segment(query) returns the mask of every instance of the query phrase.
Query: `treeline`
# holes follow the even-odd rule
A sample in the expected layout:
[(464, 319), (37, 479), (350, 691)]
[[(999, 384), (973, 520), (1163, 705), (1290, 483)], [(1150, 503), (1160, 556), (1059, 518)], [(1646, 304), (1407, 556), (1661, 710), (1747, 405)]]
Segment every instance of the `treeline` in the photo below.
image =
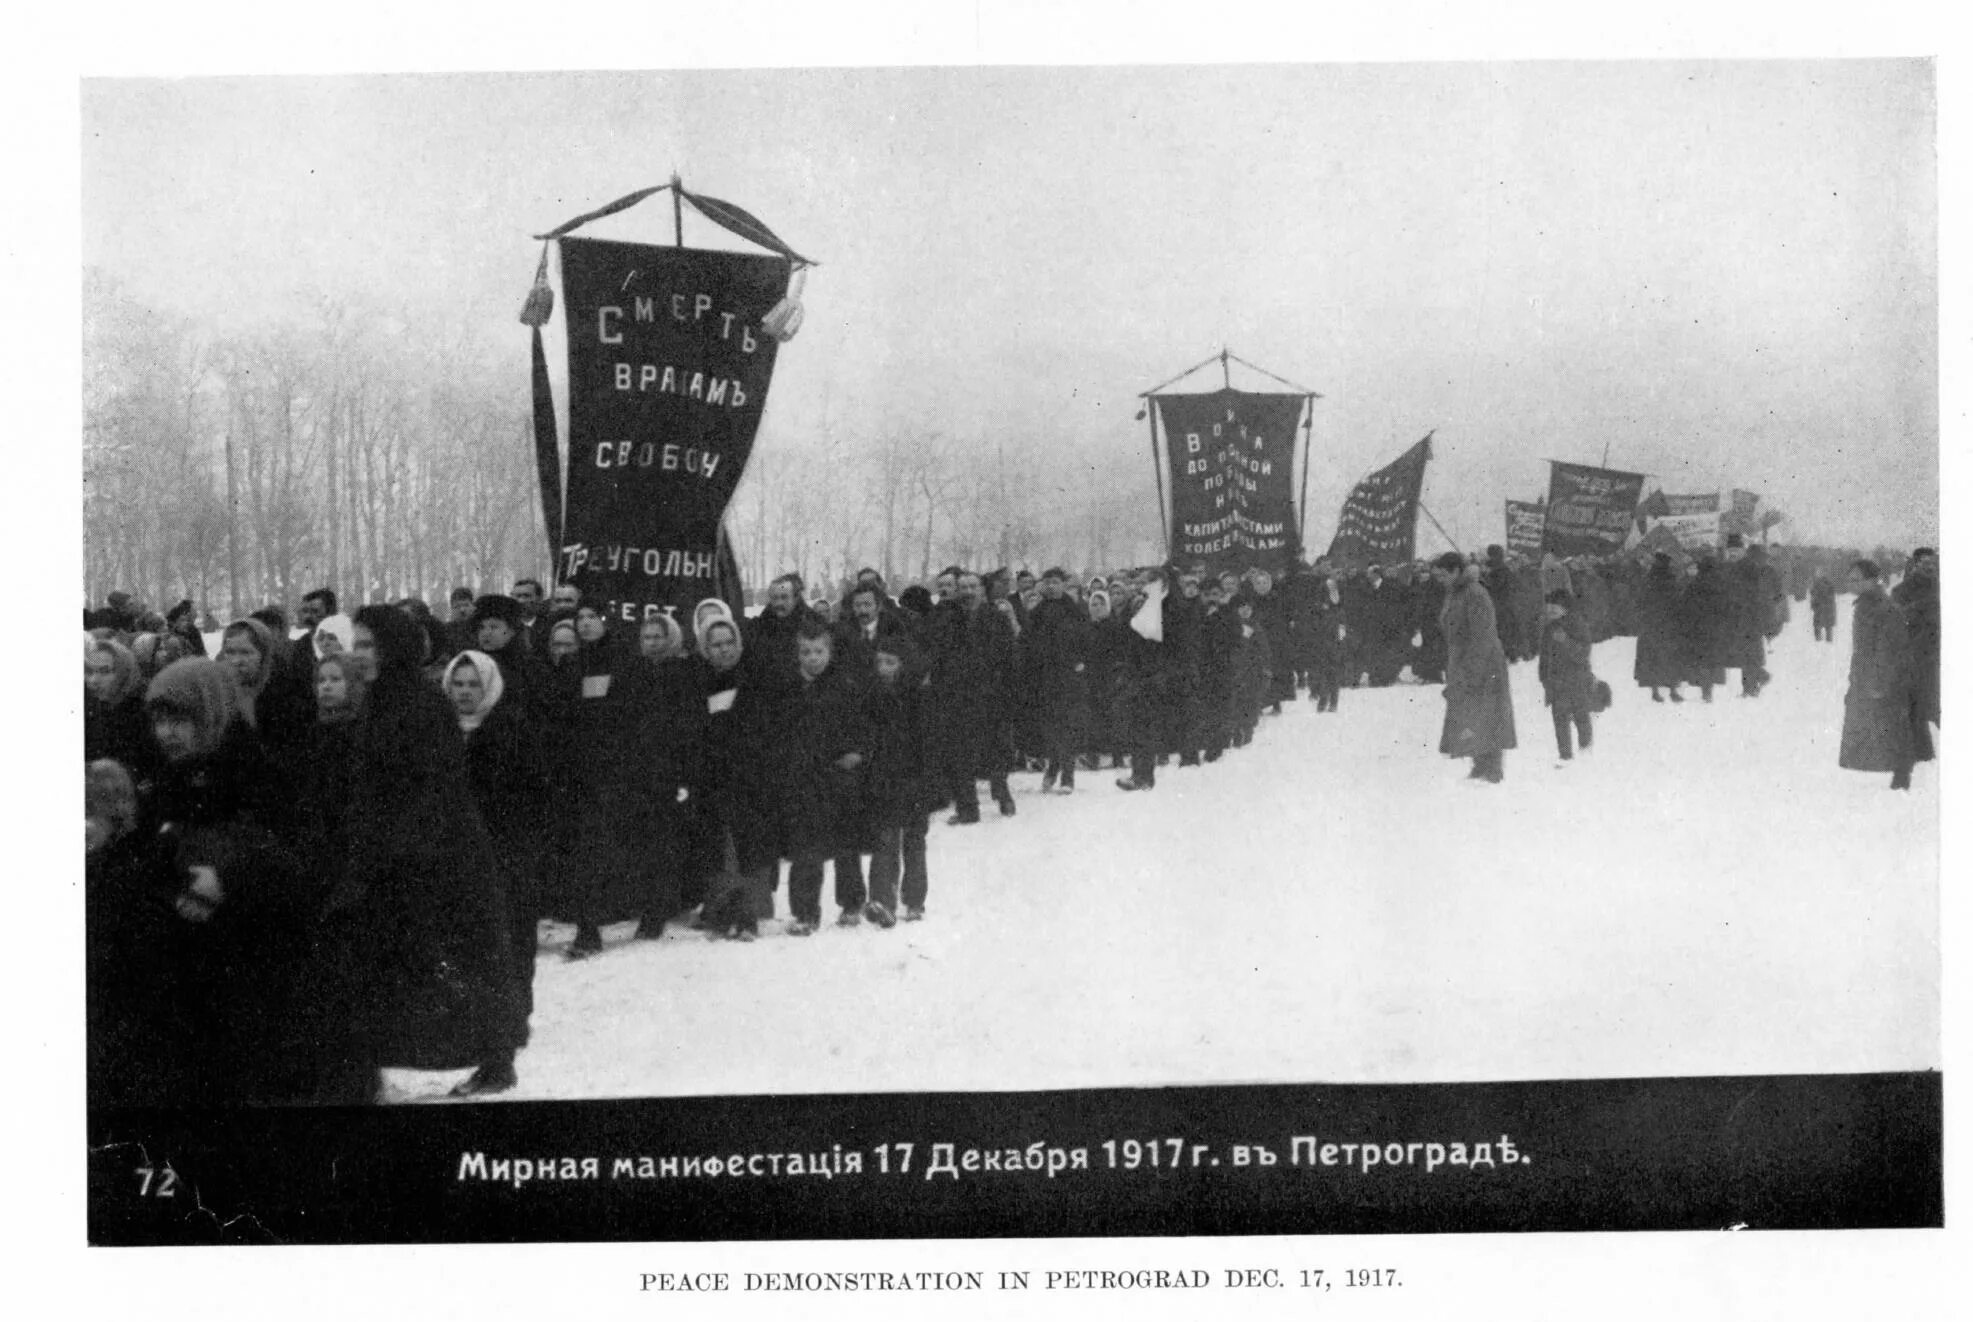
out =
[[(292, 606), (312, 587), (334, 585), (348, 605), (415, 595), (439, 603), (453, 586), (506, 588), (518, 576), (546, 577), (551, 569), (534, 467), (524, 352), (495, 326), (437, 326), (361, 299), (319, 296), (307, 312), (226, 334), (150, 307), (94, 269), (84, 276), (83, 434), (85, 602), (125, 589), (153, 607), (185, 598), (226, 618), (272, 601)], [(1106, 469), (1066, 455), (1058, 440), (1032, 430), (996, 436), (991, 419), (959, 419), (944, 427), (861, 416), (850, 422), (794, 418), (773, 406), (726, 522), (749, 586), (789, 569), (827, 583), (872, 564), (893, 580), (929, 577), (943, 563), (1112, 565), (1156, 558), (1160, 533), (1149, 457), (1133, 449)]]

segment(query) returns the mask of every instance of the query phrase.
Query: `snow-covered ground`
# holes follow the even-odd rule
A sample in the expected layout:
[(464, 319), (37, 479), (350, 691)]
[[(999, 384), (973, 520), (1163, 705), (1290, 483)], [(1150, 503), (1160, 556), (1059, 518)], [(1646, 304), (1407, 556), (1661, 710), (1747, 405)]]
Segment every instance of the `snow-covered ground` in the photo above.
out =
[[(1656, 705), (1630, 682), (1632, 639), (1599, 645), (1594, 664), (1617, 692), (1590, 754), (1560, 768), (1531, 662), (1513, 669), (1519, 742), (1500, 787), (1465, 782), (1466, 765), (1435, 753), (1443, 704), (1436, 686), (1346, 691), (1334, 716), (1301, 700), (1216, 766), (1162, 770), (1154, 793), (1124, 794), (1109, 775), (1084, 773), (1074, 797), (1042, 796), (1036, 775), (1015, 777), (1018, 817), (931, 828), (928, 920), (887, 930), (825, 928), (807, 940), (781, 935), (786, 911), (750, 946), (676, 930), (657, 943), (628, 943), (628, 926), (608, 929), (602, 958), (564, 963), (570, 927), (544, 926), (532, 1044), (521, 1056), (515, 1100), (660, 1095), (1029, 1089), (1250, 1082), (1413, 1082), (1926, 1069), (1940, 1066), (1937, 763), (1921, 765), (1909, 795), (1835, 765), (1849, 645), (1847, 613), (1835, 644), (1818, 645), (1798, 618), (1773, 648), (1774, 684), (1756, 701), (1722, 688), (1713, 704)], [(405, 1100), (439, 1095), (460, 1076), (392, 1072), (391, 1092)]]

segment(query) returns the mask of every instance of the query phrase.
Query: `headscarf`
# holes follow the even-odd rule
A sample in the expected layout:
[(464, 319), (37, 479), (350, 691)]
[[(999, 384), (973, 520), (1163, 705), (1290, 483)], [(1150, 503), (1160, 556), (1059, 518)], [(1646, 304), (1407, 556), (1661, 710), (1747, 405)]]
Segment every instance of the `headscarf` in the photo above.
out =
[(85, 656), (101, 652), (112, 656), (117, 683), (113, 693), (104, 706), (117, 706), (127, 699), (143, 683), (136, 657), (129, 648), (113, 640), (102, 640), (91, 637), (85, 649)]
[(395, 607), (373, 603), (360, 608), (353, 618), (353, 624), (370, 632), (375, 646), (377, 674), (372, 684), (373, 691), (401, 687), (415, 688), (419, 682), (425, 642), (423, 630), (409, 615)]
[(363, 678), (350, 655), (346, 653), (318, 658), (313, 673), (318, 678), (324, 668), (334, 667), (341, 673), (345, 684), (345, 705), (340, 708), (323, 708), (317, 699), (316, 709), (318, 722), (325, 724), (340, 724), (354, 720), (361, 714), (369, 686)]
[(730, 607), (723, 601), (709, 597), (695, 608), (693, 624), (694, 640), (697, 650), (702, 657), (707, 652), (706, 635), (709, 628), (715, 623), (723, 623), (733, 628), (736, 638), (743, 642), (743, 632), (733, 617)]
[(130, 649), (138, 664), (141, 678), (146, 681), (162, 668), (158, 658), (164, 637), (169, 636), (155, 632), (146, 632), (138, 634), (132, 641)]
[(138, 815), (137, 793), (130, 772), (120, 763), (106, 758), (85, 764), (85, 817), (102, 821), (105, 833), (104, 843), (112, 842), (135, 827)]
[(320, 644), (321, 640), (325, 635), (339, 642), (344, 653), (350, 652), (353, 643), (354, 623), (348, 615), (339, 613), (325, 618), (317, 623), (312, 642), (317, 660), (324, 656)]
[(709, 650), (706, 644), (707, 635), (713, 627), (724, 626), (733, 632), (736, 650), (736, 671), (740, 659), (744, 658), (744, 633), (731, 618), (709, 618), (699, 630), (697, 639), (701, 656), (709, 659)]
[(204, 757), (216, 751), (235, 719), (242, 719), (242, 696), (237, 680), (229, 668), (208, 658), (189, 657), (171, 663), (152, 680), (146, 691), (146, 707), (153, 716), (161, 712), (191, 720), (195, 730), (196, 755)]
[(454, 708), (461, 730), (468, 734), (475, 732), (497, 705), (504, 693), (504, 682), (497, 662), (486, 653), (471, 648), (460, 653), (446, 666), (444, 678), (445, 693), (449, 703), (451, 698), (450, 686), (455, 671), (463, 667), (470, 667), (480, 676), (483, 691), (480, 702), (472, 713), (460, 713)]
[(237, 631), (245, 631), (251, 638), (261, 658), (260, 666), (252, 681), (239, 684), (246, 705), (243, 709), (251, 717), (252, 702), (265, 689), (274, 669), (276, 658), (274, 633), (262, 621), (249, 617), (228, 624), (222, 634), (222, 651), (225, 637)]
[(683, 651), (683, 634), (677, 622), (668, 615), (660, 614), (647, 619), (639, 626), (640, 646), (641, 651), (641, 637), (644, 630), (654, 626), (661, 627), (665, 641), (660, 646), (658, 660), (667, 660), (680, 656)]

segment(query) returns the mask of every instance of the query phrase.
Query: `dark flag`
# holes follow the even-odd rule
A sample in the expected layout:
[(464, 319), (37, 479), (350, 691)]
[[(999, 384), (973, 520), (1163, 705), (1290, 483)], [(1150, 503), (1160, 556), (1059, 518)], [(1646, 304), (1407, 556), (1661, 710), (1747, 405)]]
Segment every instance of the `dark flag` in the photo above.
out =
[(1425, 466), (1431, 456), (1430, 433), (1397, 460), (1358, 483), (1344, 503), (1328, 553), (1330, 558), (1347, 564), (1409, 562), (1415, 556), (1416, 519)]
[(1224, 390), (1207, 393), (1151, 396), (1165, 434), (1171, 501), (1171, 559), (1185, 564), (1204, 563), (1211, 569), (1257, 567), (1279, 570), (1298, 554), (1298, 524), (1291, 480), (1296, 433), (1308, 396)]
[(570, 394), (567, 479), (556, 579), (575, 583), (614, 620), (634, 622), (664, 610), (687, 622), (696, 603), (721, 591), (720, 532), (724, 512), (746, 466), (763, 411), (779, 342), (762, 323), (789, 290), (793, 264), (783, 257), (563, 237), (561, 263), (568, 330)]
[(1551, 461), (1551, 483), (1542, 548), (1563, 557), (1582, 555), (1599, 556), (1622, 551), (1630, 535), (1645, 478), (1640, 474)]

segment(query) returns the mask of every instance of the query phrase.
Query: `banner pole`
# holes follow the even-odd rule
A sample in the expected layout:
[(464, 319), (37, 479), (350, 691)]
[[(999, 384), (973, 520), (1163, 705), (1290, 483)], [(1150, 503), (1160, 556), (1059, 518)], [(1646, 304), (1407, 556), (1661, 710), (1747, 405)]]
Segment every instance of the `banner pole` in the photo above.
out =
[(1457, 541), (1450, 536), (1436, 518), (1429, 510), (1420, 498), (1418, 508), (1440, 533), (1454, 550), (1464, 554)]
[(1165, 507), (1165, 500), (1163, 484), (1163, 463), (1159, 456), (1157, 416), (1157, 400), (1153, 398), (1147, 402), (1147, 412), (1150, 422), (1150, 431), (1154, 472), (1158, 494), (1158, 508), (1164, 553), (1162, 558), (1168, 561), (1171, 555), (1171, 545)]
[(1167, 381), (1139, 394), (1138, 398), (1147, 399), (1170, 386), (1210, 365), (1218, 356), (1214, 355), (1185, 370)]
[(683, 248), (682, 217), (682, 181), (675, 170), (671, 175), (670, 186), (674, 208), (675, 246)]
[(1219, 356), (1222, 367), (1224, 388), (1230, 389), (1230, 370), (1228, 362), (1229, 356), (1228, 350), (1223, 346)]
[(1312, 461), (1312, 427), (1314, 394), (1304, 395), (1305, 409), (1303, 424), (1304, 440), (1303, 474), (1301, 485), (1298, 530), (1297, 559), (1306, 559), (1306, 540), (1307, 489), (1309, 477), (1309, 468)]

